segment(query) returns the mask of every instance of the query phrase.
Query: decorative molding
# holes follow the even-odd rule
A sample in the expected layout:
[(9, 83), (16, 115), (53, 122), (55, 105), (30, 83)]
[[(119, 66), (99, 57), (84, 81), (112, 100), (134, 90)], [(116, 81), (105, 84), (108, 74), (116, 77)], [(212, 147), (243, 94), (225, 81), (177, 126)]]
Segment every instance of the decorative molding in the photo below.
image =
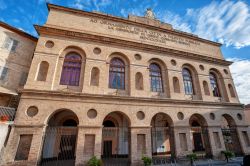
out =
[(232, 62), (221, 59), (209, 57), (203, 55), (186, 52), (172, 49), (153, 45), (136, 42), (113, 38), (109, 37), (101, 36), (79, 32), (62, 29), (60, 29), (53, 27), (35, 25), (35, 27), (39, 34), (55, 36), (58, 36), (70, 38), (79, 39), (87, 41), (100, 43), (103, 44), (113, 45), (131, 48), (138, 49), (145, 51), (157, 52), (160, 53), (169, 54), (184, 58), (188, 58), (201, 61), (205, 61), (210, 63), (223, 65), (228, 66), (232, 64)]
[(97, 17), (103, 19), (119, 22), (126, 23), (126, 24), (135, 25), (156, 30), (163, 32), (165, 32), (176, 35), (181, 36), (192, 39), (207, 43), (217, 46), (221, 46), (223, 44), (200, 38), (195, 35), (184, 32), (179, 31), (175, 30), (164, 29), (162, 28), (147, 24), (130, 20), (125, 18), (117, 17), (112, 15), (101, 13), (93, 12), (89, 12), (77, 9), (70, 8), (56, 5), (52, 4), (47, 4), (48, 9), (50, 10), (52, 9), (62, 11), (79, 15), (82, 15), (92, 17)]
[(39, 95), (39, 97), (42, 97), (42, 95), (48, 95), (52, 97), (54, 97), (58, 96), (61, 98), (67, 97), (67, 98), (71, 97), (94, 99), (103, 100), (108, 99), (127, 101), (136, 101), (150, 103), (154, 102), (157, 103), (162, 103), (181, 104), (185, 104), (189, 105), (190, 104), (194, 105), (213, 106), (228, 106), (233, 107), (231, 106), (237, 107), (241, 109), (242, 108), (243, 110), (243, 104), (238, 103), (220, 102), (201, 101), (185, 100), (180, 100), (168, 98), (160, 98), (140, 97), (124, 96), (108, 95), (94, 94), (90, 94), (79, 92), (70, 92), (60, 91), (52, 90), (54, 91), (42, 90), (29, 89), (25, 89), (21, 91), (23, 99), (23, 95)]

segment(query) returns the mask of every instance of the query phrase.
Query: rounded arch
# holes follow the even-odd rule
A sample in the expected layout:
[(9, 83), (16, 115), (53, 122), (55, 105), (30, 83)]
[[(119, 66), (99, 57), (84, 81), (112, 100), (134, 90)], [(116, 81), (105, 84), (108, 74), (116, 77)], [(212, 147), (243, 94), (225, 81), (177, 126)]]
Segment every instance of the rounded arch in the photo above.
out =
[(234, 98), (236, 97), (235, 91), (232, 85), (233, 84), (228, 84), (228, 88), (230, 93), (230, 96)]
[(167, 69), (166, 63), (160, 59), (158, 58), (151, 58), (148, 62), (148, 66), (151, 64), (155, 63), (156, 64), (160, 66), (158, 67), (160, 67), (162, 72), (165, 72)]
[(151, 120), (150, 125), (153, 127), (173, 127), (174, 124), (172, 119), (168, 114), (161, 112), (157, 112), (159, 113), (154, 114)]
[[(197, 70), (196, 69), (193, 65), (186, 63), (182, 65), (182, 73), (184, 69), (185, 69), (190, 72), (192, 78), (193, 94), (198, 96), (201, 100), (202, 96), (201, 98), (201, 91), (199, 79)], [(184, 89), (185, 87), (185, 81), (184, 83)]]
[(64, 109), (60, 109), (55, 111), (50, 115), (48, 117), (45, 124), (47, 124), (49, 126), (64, 126), (65, 123), (71, 121), (71, 122), (74, 121), (78, 126), (79, 122), (79, 119), (75, 112), (71, 111), (73, 110), (66, 109), (62, 108)]
[(203, 127), (207, 127), (208, 125), (207, 121), (204, 116), (201, 115), (197, 113), (196, 113), (192, 115), (191, 115), (189, 119), (189, 125), (192, 127), (196, 127), (198, 126)]
[(91, 69), (91, 73), (90, 84), (92, 86), (99, 86), (99, 83), (100, 71), (98, 67), (94, 67)]
[(173, 82), (174, 92), (176, 93), (180, 93), (180, 85), (178, 77), (174, 76), (176, 77), (173, 77)]
[(124, 54), (120, 52), (114, 52), (110, 54), (107, 58), (107, 62), (110, 63), (113, 58), (118, 58), (122, 60), (125, 64), (127, 66), (131, 65), (130, 64), (130, 61), (128, 57)]
[(104, 123), (107, 119), (108, 120), (112, 121), (115, 125), (117, 127), (123, 127), (125, 126), (121, 126), (121, 121), (124, 117), (125, 121), (126, 123), (127, 121), (127, 126), (131, 126), (131, 121), (129, 117), (126, 113), (119, 111), (113, 111), (109, 113), (103, 118), (102, 122)]
[(81, 48), (77, 46), (72, 45), (68, 46), (61, 50), (59, 54), (61, 58), (62, 56), (63, 58), (68, 54), (74, 52), (80, 55), (81, 57), (81, 59), (85, 59), (86, 58), (86, 54), (84, 50)]
[[(223, 76), (219, 70), (215, 68), (210, 68), (209, 71), (208, 75), (209, 73), (209, 77), (211, 74), (214, 75), (217, 80), (218, 88), (219, 94), (220, 92), (220, 97), (222, 97), (227, 101), (229, 101), (228, 95), (226, 90), (225, 83), (223, 77)], [(211, 78), (210, 81), (211, 83)]]
[(203, 82), (203, 86), (204, 94), (208, 96), (210, 96), (209, 86), (208, 85), (207, 81), (204, 80)]
[(136, 90), (143, 90), (144, 89), (143, 80), (143, 76), (141, 72), (137, 72), (135, 75), (135, 86)]
[[(160, 92), (164, 94), (168, 97), (170, 97), (170, 93), (169, 80), (168, 76), (167, 67), (165, 63), (161, 59), (155, 58), (151, 58), (148, 62), (148, 66), (150, 78), (151, 78), (152, 71), (151, 73), (150, 69), (150, 65), (154, 64), (160, 67), (161, 73), (162, 90), (163, 91), (157, 91), (155, 92)], [(152, 83), (156, 81), (150, 79), (151, 83), (150, 81), (151, 87), (151, 92), (152, 90)], [(155, 87), (157, 87), (161, 86), (159, 85), (157, 86)], [(160, 82), (159, 78), (158, 81), (159, 82)]]
[(231, 115), (227, 114), (223, 114), (221, 118), (221, 126), (222, 128), (226, 128), (235, 127), (236, 125), (236, 123), (234, 119)]
[(36, 79), (38, 81), (46, 81), (49, 68), (49, 63), (46, 61), (41, 61), (38, 68)]

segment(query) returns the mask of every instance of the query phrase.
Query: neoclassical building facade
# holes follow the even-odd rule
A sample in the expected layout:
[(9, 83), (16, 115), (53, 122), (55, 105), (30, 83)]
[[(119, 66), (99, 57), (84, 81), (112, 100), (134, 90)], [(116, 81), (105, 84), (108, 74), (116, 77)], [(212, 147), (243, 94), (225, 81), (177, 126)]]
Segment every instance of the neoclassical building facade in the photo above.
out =
[(194, 35), (174, 30), (171, 25), (163, 23), (146, 15), (145, 17), (131, 16), (126, 19), (101, 13), (89, 12), (48, 4), (49, 13), (47, 22), (43, 26), (35, 25), (40, 36), (35, 51), (27, 82), (23, 90), (15, 121), (9, 139), (5, 153), (4, 160), (7, 164), (25, 163), (32, 165), (43, 165), (62, 162), (66, 165), (84, 165), (92, 156), (96, 156), (106, 162), (124, 161), (135, 165), (141, 162), (141, 156), (166, 159), (171, 157), (177, 159), (195, 152), (199, 157), (221, 157), (221, 150), (231, 150), (237, 155), (250, 154), (249, 129), (244, 119), (243, 107), (238, 98), (229, 68), (231, 62), (225, 60), (220, 49), (221, 44), (206, 40)]

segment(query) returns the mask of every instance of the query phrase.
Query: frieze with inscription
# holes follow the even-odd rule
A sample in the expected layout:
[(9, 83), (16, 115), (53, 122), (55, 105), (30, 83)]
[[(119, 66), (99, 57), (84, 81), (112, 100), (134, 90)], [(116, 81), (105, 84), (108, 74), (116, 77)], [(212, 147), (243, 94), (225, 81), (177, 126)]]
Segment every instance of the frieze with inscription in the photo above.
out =
[(171, 42), (188, 46), (195, 45), (200, 45), (200, 42), (190, 39), (186, 39), (175, 35), (164, 33), (151, 30), (144, 28), (137, 27), (121, 23), (117, 23), (105, 20), (101, 20), (93, 18), (90, 18), (89, 22), (99, 24), (106, 25), (109, 30), (113, 30), (115, 31), (129, 33), (135, 35), (137, 35), (139, 39), (147, 41), (156, 42), (163, 44), (166, 44), (167, 42)]

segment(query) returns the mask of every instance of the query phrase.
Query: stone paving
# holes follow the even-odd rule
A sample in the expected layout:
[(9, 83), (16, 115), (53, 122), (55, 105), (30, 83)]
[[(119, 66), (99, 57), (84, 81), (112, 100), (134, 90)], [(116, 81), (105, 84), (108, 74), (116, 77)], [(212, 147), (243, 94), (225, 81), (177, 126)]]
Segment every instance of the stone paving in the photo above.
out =
[[(236, 157), (238, 158), (234, 158), (229, 161), (229, 163), (228, 163), (224, 160), (201, 160), (195, 161), (194, 166), (242, 166), (243, 161), (243, 157)], [(156, 166), (190, 166), (190, 162), (188, 161), (181, 161), (183, 162), (174, 163), (170, 164), (172, 163), (157, 165), (153, 165)]]

